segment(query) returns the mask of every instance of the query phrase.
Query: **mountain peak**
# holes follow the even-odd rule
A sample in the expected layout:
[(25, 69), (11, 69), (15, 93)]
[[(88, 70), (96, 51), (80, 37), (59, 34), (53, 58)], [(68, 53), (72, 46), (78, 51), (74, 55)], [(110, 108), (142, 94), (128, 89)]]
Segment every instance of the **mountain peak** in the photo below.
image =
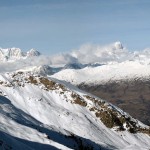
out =
[(114, 47), (117, 49), (123, 49), (124, 48), (121, 42), (120, 41), (116, 41), (114, 44)]
[(41, 55), (40, 52), (39, 52), (36, 50), (32, 48), (32, 49), (27, 52), (27, 57), (30, 56), (28, 57), (37, 56)]

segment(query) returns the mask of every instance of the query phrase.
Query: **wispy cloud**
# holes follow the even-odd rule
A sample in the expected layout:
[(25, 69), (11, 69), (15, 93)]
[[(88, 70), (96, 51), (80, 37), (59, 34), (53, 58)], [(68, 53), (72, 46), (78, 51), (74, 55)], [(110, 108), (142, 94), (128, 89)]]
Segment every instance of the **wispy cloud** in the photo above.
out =
[(78, 50), (73, 50), (71, 54), (73, 56), (78, 59), (79, 62), (84, 63), (89, 63), (100, 62), (113, 61), (119, 59), (117, 60), (122, 59), (126, 56), (128, 52), (126, 48), (124, 48), (120, 42), (116, 42), (116, 43), (109, 44), (104, 46), (97, 45), (93, 45), (89, 44), (81, 46)]

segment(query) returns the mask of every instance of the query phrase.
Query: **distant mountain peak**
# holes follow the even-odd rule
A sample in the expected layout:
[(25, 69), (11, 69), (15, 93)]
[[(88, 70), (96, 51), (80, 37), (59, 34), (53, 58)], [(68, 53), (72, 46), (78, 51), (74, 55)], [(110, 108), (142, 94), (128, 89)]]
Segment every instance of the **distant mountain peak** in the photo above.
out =
[(114, 43), (115, 48), (118, 49), (123, 49), (124, 48), (121, 42), (119, 41), (118, 41)]
[(65, 65), (63, 69), (79, 69), (83, 68), (83, 65), (79, 63), (69, 63)]
[(32, 49), (27, 52), (27, 57), (29, 57), (32, 56), (30, 57), (35, 56), (40, 56), (41, 54), (41, 53), (34, 49)]

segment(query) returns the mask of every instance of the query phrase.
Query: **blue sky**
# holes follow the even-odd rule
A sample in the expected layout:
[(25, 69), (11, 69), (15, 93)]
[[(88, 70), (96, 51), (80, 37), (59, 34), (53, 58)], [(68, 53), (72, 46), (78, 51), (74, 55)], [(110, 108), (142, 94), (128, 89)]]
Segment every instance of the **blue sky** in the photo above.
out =
[(89, 43), (94, 44), (98, 44), (102, 45), (111, 43), (116, 41), (120, 41), (130, 50), (141, 50), (150, 46), (150, 0), (0, 0), (0, 47), (4, 48), (9, 47), (19, 47), (25, 51), (29, 49), (34, 48), (45, 54), (53, 54), (57, 53), (70, 51), (79, 47), (83, 44)]

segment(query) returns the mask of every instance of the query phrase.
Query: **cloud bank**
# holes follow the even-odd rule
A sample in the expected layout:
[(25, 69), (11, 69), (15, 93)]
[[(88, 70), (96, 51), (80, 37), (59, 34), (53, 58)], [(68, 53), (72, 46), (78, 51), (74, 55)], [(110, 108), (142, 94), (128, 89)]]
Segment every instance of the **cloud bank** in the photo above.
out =
[(45, 56), (43, 55), (31, 57), (24, 59), (17, 59), (16, 61), (12, 62), (1, 62), (0, 65), (0, 72), (8, 72), (17, 70), (28, 67), (46, 65), (54, 66), (55, 65), (63, 65), (71, 63), (80, 63), (84, 64), (93, 63), (107, 63), (114, 62), (133, 61), (138, 61), (141, 63), (146, 64), (144, 63), (149, 64), (150, 62), (150, 49), (146, 49), (141, 51), (134, 51), (132, 52), (126, 49), (121, 43), (122, 42), (117, 42), (103, 46), (99, 45), (95, 45), (89, 44), (83, 45), (78, 49), (72, 50), (71, 52), (59, 54), (52, 56)]
[(87, 63), (102, 62), (113, 61), (117, 60), (118, 61), (119, 59), (123, 59), (128, 53), (128, 51), (124, 48), (120, 42), (118, 42), (104, 46), (96, 45), (89, 45), (91, 44), (81, 46), (78, 50), (73, 50), (71, 53), (72, 56), (76, 58), (79, 62), (83, 63)]

